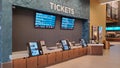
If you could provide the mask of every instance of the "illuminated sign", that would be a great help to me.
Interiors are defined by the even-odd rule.
[[[51,9],[61,12],[62,12],[70,14],[74,14],[74,9],[64,6],[50,2],[50,5]]]
[[[106,27],[106,30],[109,31],[120,31],[120,27]]]

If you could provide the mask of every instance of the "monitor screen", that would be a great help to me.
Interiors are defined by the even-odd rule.
[[[62,29],[73,29],[74,27],[74,25],[75,19],[64,17],[62,17],[62,21],[61,26]]]
[[[35,27],[38,28],[55,28],[55,24],[56,16],[47,14],[39,13],[37,11],[35,18]]]
[[[68,40],[61,40],[62,46],[64,51],[65,50],[69,50],[69,45],[67,41]]]
[[[83,47],[87,47],[88,46],[84,39],[81,39],[82,48]]]
[[[120,31],[120,27],[115,26],[117,27],[106,27],[106,30],[109,31]]]
[[[35,56],[40,55],[40,54],[37,42],[29,42],[29,44],[30,56]]]

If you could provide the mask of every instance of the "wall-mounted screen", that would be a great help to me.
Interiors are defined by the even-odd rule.
[[[73,29],[74,27],[75,22],[74,24],[75,20],[75,19],[64,17],[62,17],[61,29]]]
[[[63,50],[69,50],[70,48],[70,46],[67,40],[61,40],[61,42]]]
[[[29,42],[29,47],[28,45],[29,49],[29,56],[34,56],[41,55],[42,54],[42,50],[39,50],[39,48],[37,42]]]
[[[47,14],[41,13],[36,12],[35,19],[35,27],[38,28],[55,28],[55,24],[56,16]]]
[[[120,31],[120,27],[106,27],[106,31]]]

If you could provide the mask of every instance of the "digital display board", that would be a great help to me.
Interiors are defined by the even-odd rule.
[[[62,17],[62,21],[61,26],[62,29],[73,29],[74,27],[75,22],[74,24],[75,20],[75,19],[64,17]]]
[[[47,14],[39,13],[37,12],[35,16],[35,27],[38,28],[55,28],[55,24],[56,16]]]

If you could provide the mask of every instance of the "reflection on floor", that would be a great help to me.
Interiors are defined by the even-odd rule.
[[[91,56],[89,55],[81,57],[74,59],[64,62],[54,65],[47,67],[45,68],[120,68],[120,42],[119,44],[117,43],[118,44],[111,43],[116,46],[113,46],[109,49],[111,50],[104,50],[104,55],[102,56]]]

